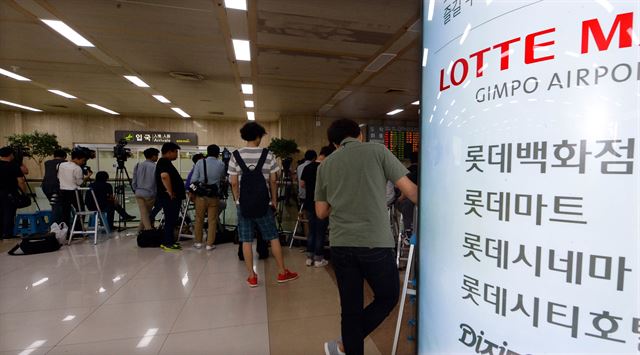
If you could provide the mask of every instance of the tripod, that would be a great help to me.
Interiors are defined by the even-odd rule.
[[[24,180],[25,178],[25,183],[29,192],[29,194],[28,194],[30,197],[34,202],[36,206],[38,211],[41,211],[41,209],[39,205],[37,200],[36,193],[34,193],[30,185],[28,180],[25,175]]]
[[[115,182],[115,190],[116,200],[126,212],[126,206],[125,193],[127,182],[132,191],[134,191],[132,186],[131,179],[128,173],[127,169],[125,165],[125,160],[118,159],[117,162]],[[118,217],[118,231],[121,231],[127,228],[127,220],[123,219],[120,214]]]
[[[286,206],[290,200],[292,181],[291,175],[289,169],[283,169],[283,172],[280,176],[278,182],[277,201],[278,205],[276,206],[277,210],[277,216],[278,230],[282,233],[292,233],[283,230],[282,222]]]

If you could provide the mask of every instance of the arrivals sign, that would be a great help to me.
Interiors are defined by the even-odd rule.
[[[115,141],[118,142],[122,139],[126,140],[129,144],[150,145],[160,145],[169,142],[173,142],[179,145],[195,146],[198,145],[198,138],[196,133],[172,132],[141,131],[140,131],[115,131]]]
[[[640,354],[640,179],[638,175],[640,101],[640,1],[607,0],[546,1],[542,0],[425,0],[421,159],[420,259],[418,353],[447,353],[518,354],[567,353]]]

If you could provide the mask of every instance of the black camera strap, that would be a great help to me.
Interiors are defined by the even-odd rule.
[[[204,158],[203,160],[203,164],[204,176],[205,182],[204,180],[205,185],[208,185],[208,179],[207,175],[206,160],[208,158]]]

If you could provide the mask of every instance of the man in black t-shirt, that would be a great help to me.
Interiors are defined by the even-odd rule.
[[[315,191],[317,174],[318,168],[323,160],[336,149],[332,146],[326,146],[321,149],[320,154],[317,159],[306,166],[303,170],[301,176],[301,185],[306,189],[306,198],[304,204],[309,220],[309,233],[307,243],[307,255],[306,266],[324,267],[329,263],[324,258],[324,250],[325,238],[328,227],[329,219],[319,219],[315,210]]]
[[[44,163],[44,175],[41,187],[45,195],[49,201],[52,208],[52,221],[63,221],[63,210],[61,202],[60,185],[57,175],[60,164],[66,162],[67,155],[66,150],[58,149],[54,151],[53,159],[49,160]]]
[[[179,217],[179,212],[182,201],[186,196],[184,182],[179,173],[172,163],[178,156],[179,146],[172,142],[163,144],[161,151],[162,156],[158,161],[156,167],[155,174],[157,190],[157,198],[163,209],[165,217],[164,228],[164,235],[161,247],[164,251],[173,252],[182,250],[174,235],[174,231]]]
[[[16,194],[19,189],[26,193],[27,189],[23,174],[19,166],[14,161],[14,150],[10,147],[4,147],[0,149],[0,236],[2,239],[9,238],[13,238],[14,227],[16,211],[16,207],[12,202],[10,196]]]

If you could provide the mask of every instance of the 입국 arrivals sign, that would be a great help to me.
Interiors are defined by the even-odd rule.
[[[557,1],[553,0],[424,0],[424,43],[422,115],[419,313],[418,353],[453,353],[514,354],[573,353],[640,354],[640,185],[638,160],[640,104],[640,1],[592,0]]]

